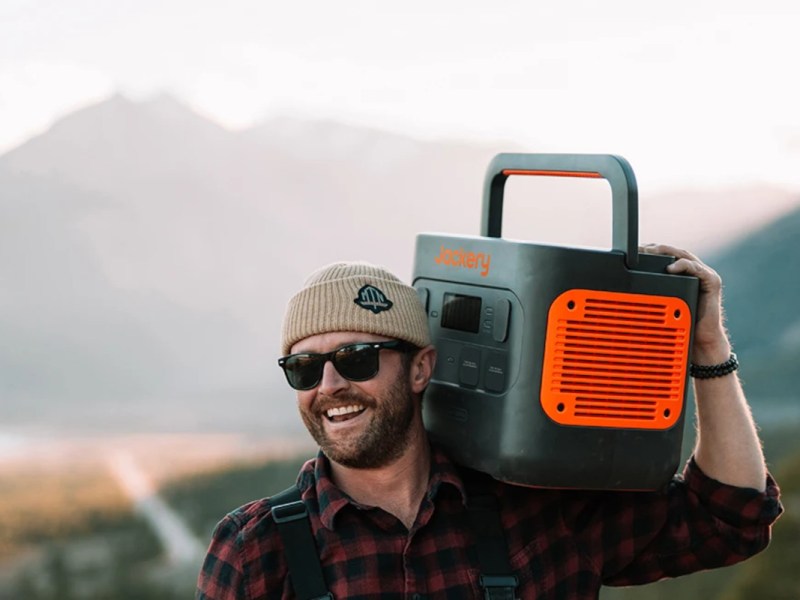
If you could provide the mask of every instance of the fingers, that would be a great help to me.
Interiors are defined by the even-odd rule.
[[[700,279],[702,288],[707,291],[713,290],[721,288],[721,279],[719,275],[694,254],[688,251],[672,246],[664,244],[646,244],[640,247],[640,252],[651,254],[656,254],[667,255],[676,257],[676,261],[667,266],[667,272],[674,274],[680,274],[694,276]]]
[[[639,251],[650,254],[658,254],[675,256],[677,258],[684,258],[695,261],[702,262],[697,256],[690,252],[676,247],[664,244],[654,244],[651,243],[640,246]]]
[[[700,279],[701,291],[719,291],[721,288],[721,278],[715,271],[697,259],[679,258],[674,262],[667,266],[667,272],[674,274],[681,274],[694,276]]]
[[[722,323],[721,297],[722,291],[722,280],[716,272],[691,252],[665,244],[647,244],[640,247],[639,251],[645,253],[673,256],[677,259],[665,267],[668,273],[698,277],[699,283],[699,291],[694,338],[693,355],[698,356],[708,355],[710,348],[715,355],[729,353],[730,345]],[[720,353],[719,348],[727,348],[724,352]]]
[[[701,278],[705,275],[709,273],[711,269],[698,260],[693,260],[689,258],[679,258],[675,261],[667,266],[667,271],[674,274],[686,274]]]

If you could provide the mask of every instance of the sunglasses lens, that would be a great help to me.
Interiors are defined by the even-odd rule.
[[[325,360],[324,356],[316,355],[307,355],[299,354],[288,357],[283,366],[288,382],[294,389],[301,390],[306,390],[315,387],[321,379]]]
[[[377,343],[361,343],[349,345],[329,353],[319,354],[313,353],[289,355],[280,359],[279,364],[284,370],[288,383],[296,390],[309,390],[320,384],[323,375],[325,363],[330,360],[339,374],[346,379],[353,381],[365,381],[370,379],[378,373],[379,367],[379,354],[381,349],[390,349],[406,353],[414,348],[408,344],[397,340]]]
[[[336,370],[344,377],[353,381],[364,381],[373,377],[377,374],[379,365],[379,350],[371,345],[365,344],[356,344],[339,349],[335,354],[333,360]]]

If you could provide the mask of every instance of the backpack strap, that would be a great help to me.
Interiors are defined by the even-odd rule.
[[[308,511],[297,486],[294,485],[269,499],[272,515],[284,546],[284,551],[294,591],[299,600],[333,600],[333,596],[327,589],[311,527]]]
[[[479,580],[484,593],[484,600],[515,600],[519,582],[510,565],[508,549],[503,528],[496,496],[486,491],[485,481],[488,476],[472,471],[468,473],[461,471],[467,490],[467,506],[469,518],[476,541],[476,547],[481,575]]]
[[[518,580],[510,566],[507,547],[496,497],[491,493],[487,493],[481,480],[487,476],[472,472],[463,473],[468,495],[467,506],[470,523],[476,538],[476,547],[481,575],[479,580],[484,592],[484,600],[515,600]],[[272,497],[269,501],[278,532],[283,542],[286,559],[294,590],[299,600],[333,600],[333,596],[327,589],[312,532],[307,508],[296,485]]]

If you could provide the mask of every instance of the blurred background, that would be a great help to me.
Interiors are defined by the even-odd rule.
[[[4,0],[0,6],[0,598],[34,599],[188,598],[214,525],[229,509],[287,486],[313,449],[275,360],[284,304],[313,268],[341,258],[382,263],[410,281],[415,237],[421,231],[478,234],[483,173],[496,152],[620,153],[634,166],[640,191],[640,241],[668,242],[697,252],[724,276],[728,322],[771,469],[778,475],[787,508],[768,551],[741,566],[630,590],[603,590],[602,599],[686,597],[720,599],[800,598],[800,526],[794,513],[800,491],[800,403],[800,312],[800,82],[795,74],[800,53],[800,5],[791,1],[708,0],[667,6],[623,0],[541,3],[517,1],[308,2],[148,0]],[[609,248],[611,236],[610,190],[604,181],[512,181],[504,210],[504,237]]]

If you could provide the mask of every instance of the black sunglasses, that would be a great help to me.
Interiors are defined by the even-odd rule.
[[[382,342],[370,342],[350,344],[327,353],[300,353],[288,355],[278,359],[279,366],[283,369],[289,385],[296,390],[308,390],[317,386],[321,381],[325,363],[330,360],[339,374],[346,379],[357,382],[369,380],[377,374],[379,369],[379,350],[384,349],[389,349],[401,352],[413,352],[419,349],[414,345],[401,339]]]

